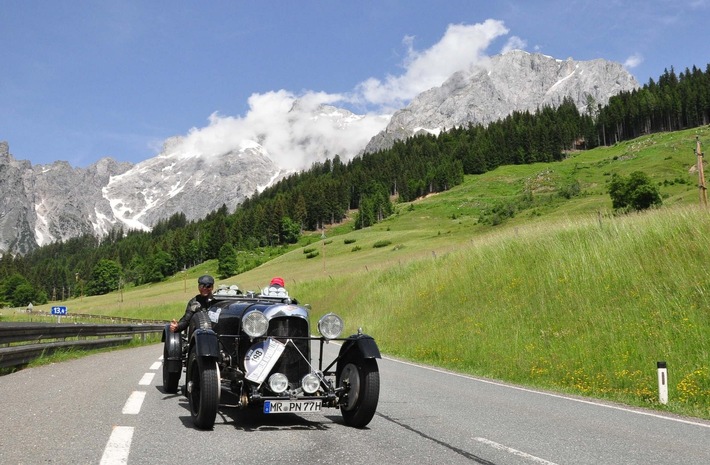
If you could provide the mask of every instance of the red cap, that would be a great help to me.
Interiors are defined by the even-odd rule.
[[[285,284],[283,279],[279,277],[275,277],[271,280],[270,285],[278,285],[282,287],[285,287]]]

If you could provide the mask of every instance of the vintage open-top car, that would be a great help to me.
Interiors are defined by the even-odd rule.
[[[221,286],[214,294],[215,300],[210,308],[195,313],[186,332],[173,334],[167,324],[164,331],[163,387],[166,392],[177,393],[184,368],[186,376],[183,392],[187,396],[194,425],[201,429],[211,429],[214,425],[223,390],[228,390],[237,400],[236,407],[260,410],[265,414],[320,412],[323,407],[340,408],[345,425],[361,428],[367,425],[375,414],[379,396],[379,373],[376,359],[381,357],[375,340],[361,331],[346,338],[340,338],[344,325],[342,319],[331,312],[320,318],[317,325],[319,336],[311,336],[308,306],[299,305],[280,288],[278,292],[242,293],[234,287]],[[342,342],[337,358],[324,367],[323,348],[328,341]],[[319,350],[318,365],[314,366],[311,359],[312,344]]]

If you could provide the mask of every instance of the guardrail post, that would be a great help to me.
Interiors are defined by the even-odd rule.
[[[667,371],[666,362],[664,361],[657,362],[658,378],[659,398],[659,402],[664,405],[667,404],[668,400]]]

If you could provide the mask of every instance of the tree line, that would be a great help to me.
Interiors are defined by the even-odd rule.
[[[710,124],[710,63],[704,71],[694,66],[677,75],[672,67],[670,71],[666,69],[656,82],[652,79],[641,88],[621,93],[611,98],[607,106],[597,108],[597,143],[601,145],[611,145],[617,142],[635,138],[645,134],[673,131]]]
[[[210,259],[219,259],[219,272],[225,277],[245,271],[278,254],[282,247],[297,242],[304,231],[315,231],[344,220],[349,211],[356,211],[354,228],[366,228],[393,214],[395,202],[408,202],[431,193],[442,192],[462,183],[465,175],[484,173],[503,165],[560,161],[568,151],[612,144],[649,133],[693,127],[710,123],[710,68],[709,64],[705,73],[694,67],[677,76],[673,69],[638,89],[613,96],[607,105],[601,106],[588,95],[586,108],[580,112],[572,100],[567,98],[557,107],[545,106],[534,112],[515,112],[503,119],[488,125],[474,124],[450,128],[437,135],[425,134],[398,141],[389,149],[363,154],[345,163],[337,155],[283,179],[231,208],[224,205],[200,220],[188,221],[182,212],[160,221],[148,232],[116,228],[102,238],[87,235],[43,246],[23,256],[3,255],[0,259],[0,304],[18,306],[85,295],[104,294],[124,286],[158,282],[180,271]]]

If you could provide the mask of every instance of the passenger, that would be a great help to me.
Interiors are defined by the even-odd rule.
[[[279,277],[274,277],[270,282],[269,286],[265,287],[262,291],[261,295],[271,297],[277,297],[288,298],[290,302],[294,304],[298,304],[298,302],[295,298],[289,297],[289,294],[285,287],[285,282],[283,278]]]
[[[288,297],[288,293],[285,288],[285,283],[283,279],[279,277],[274,277],[270,282],[269,286],[265,287],[262,291],[262,295],[276,297]]]
[[[187,304],[185,313],[179,321],[178,323],[174,318],[170,324],[170,330],[173,332],[181,332],[187,328],[193,315],[197,312],[203,309],[208,309],[213,301],[215,300],[212,292],[214,285],[214,278],[209,275],[204,275],[198,278],[198,288],[199,294],[192,298]]]

